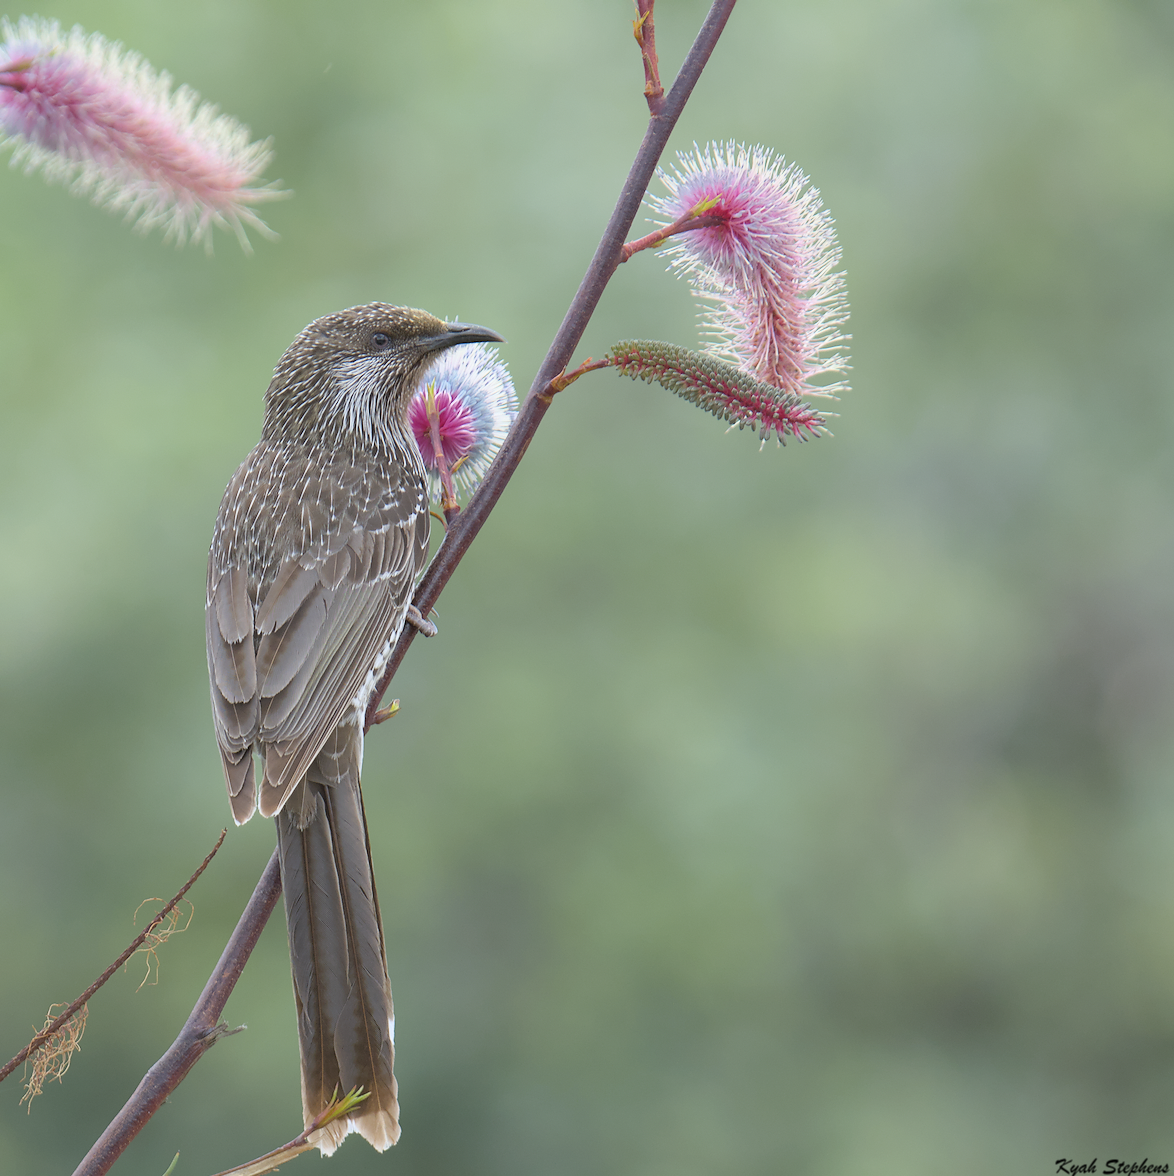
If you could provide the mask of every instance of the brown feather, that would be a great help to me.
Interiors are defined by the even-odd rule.
[[[333,775],[342,769],[342,777],[324,791],[334,838],[335,861],[348,930],[350,953],[350,987],[335,1023],[334,1040],[342,1090],[361,1085],[371,1093],[355,1120],[356,1129],[380,1150],[397,1140],[399,1134],[397,1092],[394,1076],[393,1007],[387,972],[382,926],[375,892],[358,778],[358,728],[340,728],[332,744],[342,744],[347,757],[330,765]],[[307,775],[307,786],[314,780],[321,757]]]
[[[328,609],[327,593],[318,585],[314,591],[306,597],[297,611],[284,625],[261,637],[256,650],[256,663],[260,694],[263,699],[273,696],[286,687],[304,665],[313,663],[330,631],[327,627]]]
[[[257,692],[257,681],[254,649],[250,639],[229,644],[222,636],[214,611],[210,608],[206,616],[207,645],[213,680],[220,692],[228,702],[239,703],[251,700]]]
[[[374,548],[373,536],[368,532],[356,530],[351,533],[349,544],[355,556],[349,570],[349,578],[352,583],[361,583],[367,579]]]
[[[283,744],[271,743],[263,745],[263,770],[258,808],[262,816],[271,817],[279,813],[304,775],[294,776],[291,770],[297,764],[290,762],[301,757],[304,746],[294,741]]]
[[[214,716],[222,748],[234,753],[253,744],[257,735],[260,717],[260,708],[256,696],[243,703],[232,703],[227,701],[214,685],[213,692],[213,702]]]
[[[318,567],[318,574],[322,584],[329,592],[337,589],[349,573],[351,565],[351,552],[344,546],[326,557]]]
[[[229,570],[220,580],[216,587],[215,604],[218,625],[225,641],[232,644],[251,638],[253,631],[253,613],[248,594],[248,581],[247,570],[240,565]]]
[[[241,758],[234,764],[227,757],[223,757],[224,767],[228,784],[231,806],[235,823],[242,824],[251,817],[256,808],[254,765],[251,749],[243,752]]]
[[[309,595],[319,587],[320,580],[317,569],[312,561],[308,568],[296,559],[290,559],[283,564],[258,609],[255,622],[256,632],[265,635],[286,624],[295,614]]]
[[[339,727],[299,788],[304,799],[292,798],[278,818],[279,841],[302,1051],[302,1083],[304,1119],[309,1122],[326,1107],[335,1089],[345,1092],[359,1085],[370,1093],[353,1119],[353,1128],[382,1150],[398,1138],[398,1104],[393,1068],[393,1008],[358,781],[359,733],[356,727]],[[339,1124],[340,1130],[324,1132],[321,1142],[329,1147],[340,1142],[347,1125]]]
[[[326,1106],[339,1084],[338,1062],[333,1047],[333,1027],[343,995],[349,988],[347,928],[333,860],[330,829],[320,796],[315,796],[308,824],[302,829],[293,810],[282,813],[278,819],[278,842],[302,1062],[303,1108],[317,1107],[315,1114]]]

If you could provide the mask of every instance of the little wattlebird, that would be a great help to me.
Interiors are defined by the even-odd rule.
[[[234,818],[241,825],[257,810],[276,822],[300,1043],[303,1109],[307,1128],[338,1093],[361,1087],[369,1094],[350,1115],[319,1130],[312,1139],[327,1155],[354,1129],[381,1151],[399,1136],[397,1095],[393,1069],[393,1008],[360,789],[364,712],[408,614],[412,591],[428,550],[429,516],[424,467],[406,415],[420,376],[439,352],[454,345],[502,338],[482,326],[443,322],[425,312],[376,303],[325,316],[306,327],[280,359],[266,394],[262,437],[227,486],[216,522],[208,565],[206,629],[213,716]],[[253,754],[262,762],[258,789]]]

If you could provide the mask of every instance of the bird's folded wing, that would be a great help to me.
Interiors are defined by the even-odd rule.
[[[245,821],[255,808],[251,749],[258,743],[267,763],[258,804],[264,816],[278,811],[336,727],[373,686],[399,632],[414,580],[427,551],[428,519],[424,490],[399,476],[346,463],[315,469],[315,493],[303,494],[308,459],[287,457],[279,469],[274,454],[254,454],[242,467],[226,495],[247,504],[240,510],[222,514],[209,562],[206,625],[214,720],[236,820]],[[252,486],[269,481],[283,488],[273,503]],[[255,552],[257,535],[269,536],[269,554]],[[247,551],[257,564],[250,584]]]

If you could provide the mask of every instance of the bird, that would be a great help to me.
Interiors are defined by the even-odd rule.
[[[308,1138],[327,1156],[354,1130],[380,1151],[397,1141],[400,1130],[394,1062],[394,1013],[360,784],[365,711],[406,620],[429,628],[410,605],[428,550],[429,514],[425,468],[406,418],[413,392],[437,354],[456,345],[504,340],[488,327],[442,320],[423,311],[376,302],[327,315],[307,325],[280,358],[266,393],[261,438],[227,485],[214,526],[207,573],[206,635],[213,718],[234,821],[242,825],[256,812],[275,818],[299,1035],[303,1114],[307,1130],[338,1095],[361,1086],[368,1096],[345,1117],[320,1127]]]

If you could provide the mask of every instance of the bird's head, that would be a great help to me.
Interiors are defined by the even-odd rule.
[[[447,323],[422,310],[373,303],[330,314],[311,323],[297,337],[278,362],[267,393],[263,439],[373,446],[406,433],[406,416],[411,397],[427,367],[440,352],[457,344],[504,340],[486,327],[462,323]]]

